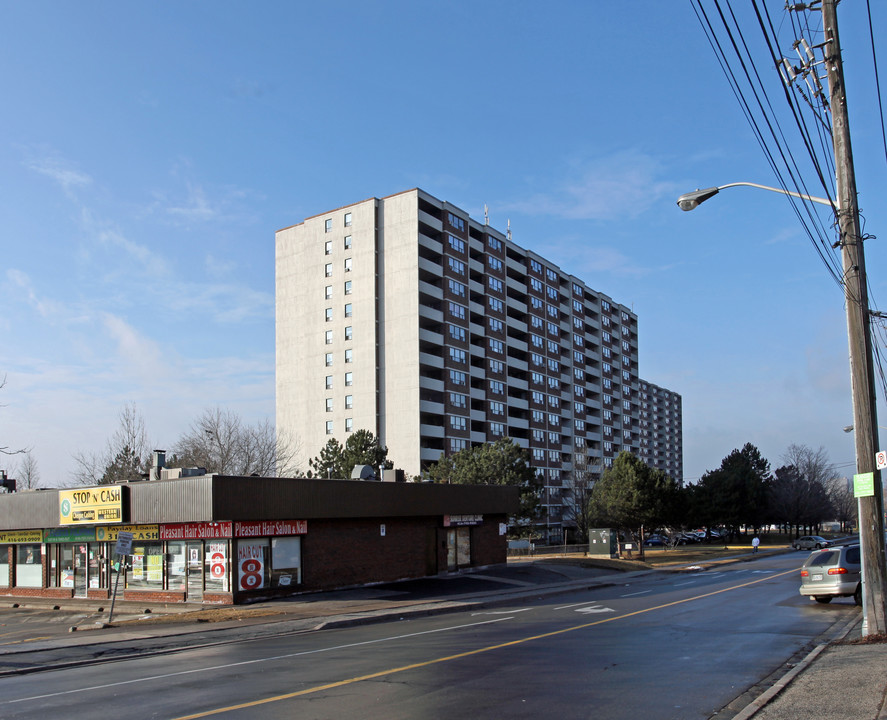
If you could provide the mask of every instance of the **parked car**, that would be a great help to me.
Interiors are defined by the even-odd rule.
[[[665,546],[669,544],[669,540],[666,536],[660,535],[651,535],[644,540],[644,546],[650,547],[655,546]]]
[[[800,594],[810,597],[820,603],[829,603],[835,597],[853,597],[856,605],[862,605],[861,590],[861,560],[860,547],[857,543],[849,545],[838,546],[813,552],[804,563],[801,570]]]
[[[833,544],[828,540],[819,536],[804,536],[793,540],[792,547],[797,550],[803,549],[810,550],[830,547]]]

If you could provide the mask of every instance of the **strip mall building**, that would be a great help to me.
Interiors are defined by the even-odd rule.
[[[506,518],[518,510],[518,489],[509,487],[200,475],[193,477],[63,490],[40,490],[0,495],[0,596],[108,599],[113,591],[121,548],[128,562],[118,581],[117,599],[147,602],[182,602],[237,604],[277,596],[433,575],[506,562]]]

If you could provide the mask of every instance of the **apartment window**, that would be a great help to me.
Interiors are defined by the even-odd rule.
[[[554,391],[560,391],[560,382],[558,378],[548,378],[548,387]]]
[[[546,312],[550,317],[557,318],[559,313],[557,307],[550,304],[546,305]]]
[[[585,388],[581,386],[578,385],[574,387],[575,396],[580,397],[584,397],[585,395]]]
[[[465,311],[465,307],[453,302],[449,302],[448,305],[449,310],[449,314],[453,317],[460,319],[465,319],[466,314]]]
[[[325,332],[325,344],[332,344],[333,340],[333,331],[329,330]]]
[[[532,432],[532,437],[534,442],[540,443],[544,442],[545,434],[543,430],[534,429]]]
[[[555,395],[550,395],[548,398],[549,406],[555,409],[560,409],[560,398]]]
[[[464,298],[466,293],[466,289],[464,284],[453,279],[448,279],[448,285],[451,292],[455,295]]]
[[[457,453],[467,448],[468,441],[463,438],[450,438],[449,441],[450,449],[451,453]]]
[[[583,414],[585,411],[585,405],[579,402],[574,402],[574,414]]]
[[[543,291],[543,284],[541,280],[535,277],[530,277],[530,285],[532,289],[540,293]]]
[[[332,435],[333,433],[333,421],[326,421],[325,426],[327,435]]]
[[[351,372],[346,372],[344,375],[344,382],[345,386],[352,386],[353,384],[353,373]]]
[[[352,224],[352,214],[351,212],[347,212],[344,216],[344,225],[349,228]]]
[[[344,307],[344,313],[345,317],[351,317],[352,315],[352,305],[351,303],[347,303]]]
[[[353,407],[353,396],[351,395],[346,395],[345,398],[345,409],[352,409]]]
[[[536,329],[540,329],[544,326],[544,322],[542,318],[538,316],[531,316],[531,324],[532,328]]]
[[[489,363],[490,374],[504,374],[504,363],[500,361],[496,360],[490,360]]]
[[[466,329],[452,324],[448,324],[448,332],[450,336],[453,340],[462,341],[466,340]]]
[[[533,334],[531,337],[531,342],[533,346],[541,349],[544,344],[543,338],[537,335]]]
[[[344,283],[344,294],[349,296],[352,292],[352,281],[349,280]]]
[[[449,373],[450,379],[451,384],[463,386],[466,384],[466,373],[450,369]]]
[[[461,408],[465,408],[467,405],[467,399],[464,394],[451,392],[449,395],[450,399],[450,404],[456,407]]]
[[[351,349],[346,349],[345,352],[345,363],[351,363],[353,359],[353,350]]]
[[[559,327],[556,323],[548,322],[546,324],[547,330],[549,334],[555,337],[559,337]]]
[[[529,262],[531,270],[537,273],[541,274],[542,270],[542,264],[537,261],[531,258]]]
[[[584,382],[585,375],[584,371],[580,368],[574,368],[574,377],[575,381],[580,382]]]
[[[584,344],[584,339],[581,335],[575,334],[573,336],[573,340],[574,344],[578,347],[582,347]]]
[[[499,395],[504,394],[504,384],[500,381],[490,381],[490,390],[492,394],[497,394]]]
[[[465,263],[452,257],[447,257],[449,268],[456,274],[464,276],[465,274]]]
[[[452,227],[459,229],[460,231],[464,231],[465,227],[465,224],[463,219],[457,216],[452,213],[448,212],[447,215],[448,224]]]
[[[333,312],[332,308],[329,307],[325,309],[325,321],[327,322],[331,322],[333,318]]]
[[[547,349],[549,353],[555,354],[559,354],[559,346],[557,342],[552,340],[547,340]]]
[[[548,359],[548,367],[550,371],[556,373],[560,373],[560,365],[559,361],[552,359]]]
[[[601,306],[602,310],[609,312],[611,308],[610,304],[607,300],[602,300],[601,302]]]
[[[549,414],[548,419],[549,425],[554,426],[560,426],[560,419],[559,415],[553,414]]]
[[[540,366],[544,365],[544,360],[543,356],[537,353],[531,353],[531,361],[532,365],[536,366]]]
[[[326,412],[330,413],[333,412],[333,399],[331,398],[326,398],[325,402]]]
[[[531,380],[533,384],[540,385],[544,384],[544,377],[541,373],[535,372],[531,372]]]
[[[533,457],[534,461],[539,462],[544,462],[544,457],[545,451],[540,448],[533,448]]]
[[[352,269],[352,258],[346,258],[344,261],[344,268],[345,272],[350,272]]]
[[[464,253],[465,249],[465,245],[463,240],[452,235],[448,233],[448,241],[451,248],[455,251],[460,253]]]
[[[346,326],[344,332],[344,337],[346,341],[348,341],[352,340],[352,336],[353,334],[352,330],[352,326]]]
[[[325,365],[328,367],[333,365],[333,354],[331,353],[326,353],[325,356]]]
[[[497,437],[500,437],[504,435],[504,425],[501,423],[490,423],[490,434]]]
[[[580,301],[574,299],[572,303],[572,305],[574,312],[581,313],[583,309]]]
[[[331,277],[333,272],[333,268],[332,263],[328,263],[326,264],[325,265],[325,277]]]
[[[326,241],[324,245],[324,254],[327,255],[331,255],[332,253],[332,241]]]
[[[578,420],[574,420],[574,427],[577,432],[585,432],[585,421],[577,419]]]
[[[535,422],[540,423],[544,422],[544,412],[537,410],[532,410],[532,420]]]
[[[501,260],[492,256],[488,256],[487,259],[489,268],[495,271],[501,271],[503,267],[503,264]]]
[[[537,297],[531,296],[530,301],[531,307],[536,310],[542,310],[544,304],[543,300]]]
[[[560,439],[558,433],[554,432],[549,432],[548,435],[548,440],[550,444],[560,444]]]
[[[603,372],[608,374],[612,372],[612,367],[610,363],[606,362],[602,363],[602,368]]]
[[[349,433],[353,431],[353,418],[346,418],[345,421],[345,432]]]
[[[604,388],[609,390],[612,386],[612,382],[610,378],[603,378],[603,386]]]
[[[498,402],[490,402],[490,406],[489,404],[491,414],[496,415],[505,415],[504,403]]]
[[[332,231],[332,219],[326,219],[325,222],[325,232],[328,232],[327,233]]]
[[[573,358],[575,363],[580,364],[584,362],[584,356],[582,352],[577,350],[573,352]]]
[[[543,405],[545,397],[543,393],[536,391],[532,391],[531,396],[532,402],[536,404]]]
[[[609,332],[603,332],[602,335],[602,341],[606,343],[610,343],[611,341],[611,336]]]
[[[333,385],[333,376],[331,375],[327,375],[325,379],[325,385],[326,389],[332,389]]]
[[[462,364],[466,362],[466,352],[463,350],[451,347],[450,346],[449,353],[450,359],[454,362]]]
[[[504,345],[502,341],[490,338],[489,341],[489,347],[492,352],[499,354],[504,354]]]
[[[453,430],[461,431],[465,431],[467,426],[466,423],[466,418],[461,416],[449,415],[450,425]]]
[[[504,311],[504,304],[502,300],[492,297],[488,297],[488,304],[491,310],[501,313]]]
[[[333,289],[331,285],[329,285],[325,287],[325,299],[331,299],[332,297],[332,293]]]
[[[491,236],[488,236],[487,243],[489,248],[495,251],[500,251],[502,247],[502,244],[500,240]]]

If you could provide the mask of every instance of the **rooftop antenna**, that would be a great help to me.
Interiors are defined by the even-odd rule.
[[[507,238],[510,243],[512,239],[512,234],[510,222],[510,218],[507,221]]]
[[[489,213],[487,204],[485,202],[484,207],[484,211],[485,225],[488,226],[489,224]]]

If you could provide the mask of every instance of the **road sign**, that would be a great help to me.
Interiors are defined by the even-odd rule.
[[[133,534],[130,532],[120,531],[117,536],[117,540],[115,550],[116,554],[121,555],[130,555],[132,550],[132,544]]]
[[[879,469],[887,469],[887,451],[881,451],[876,454],[876,467]]]

